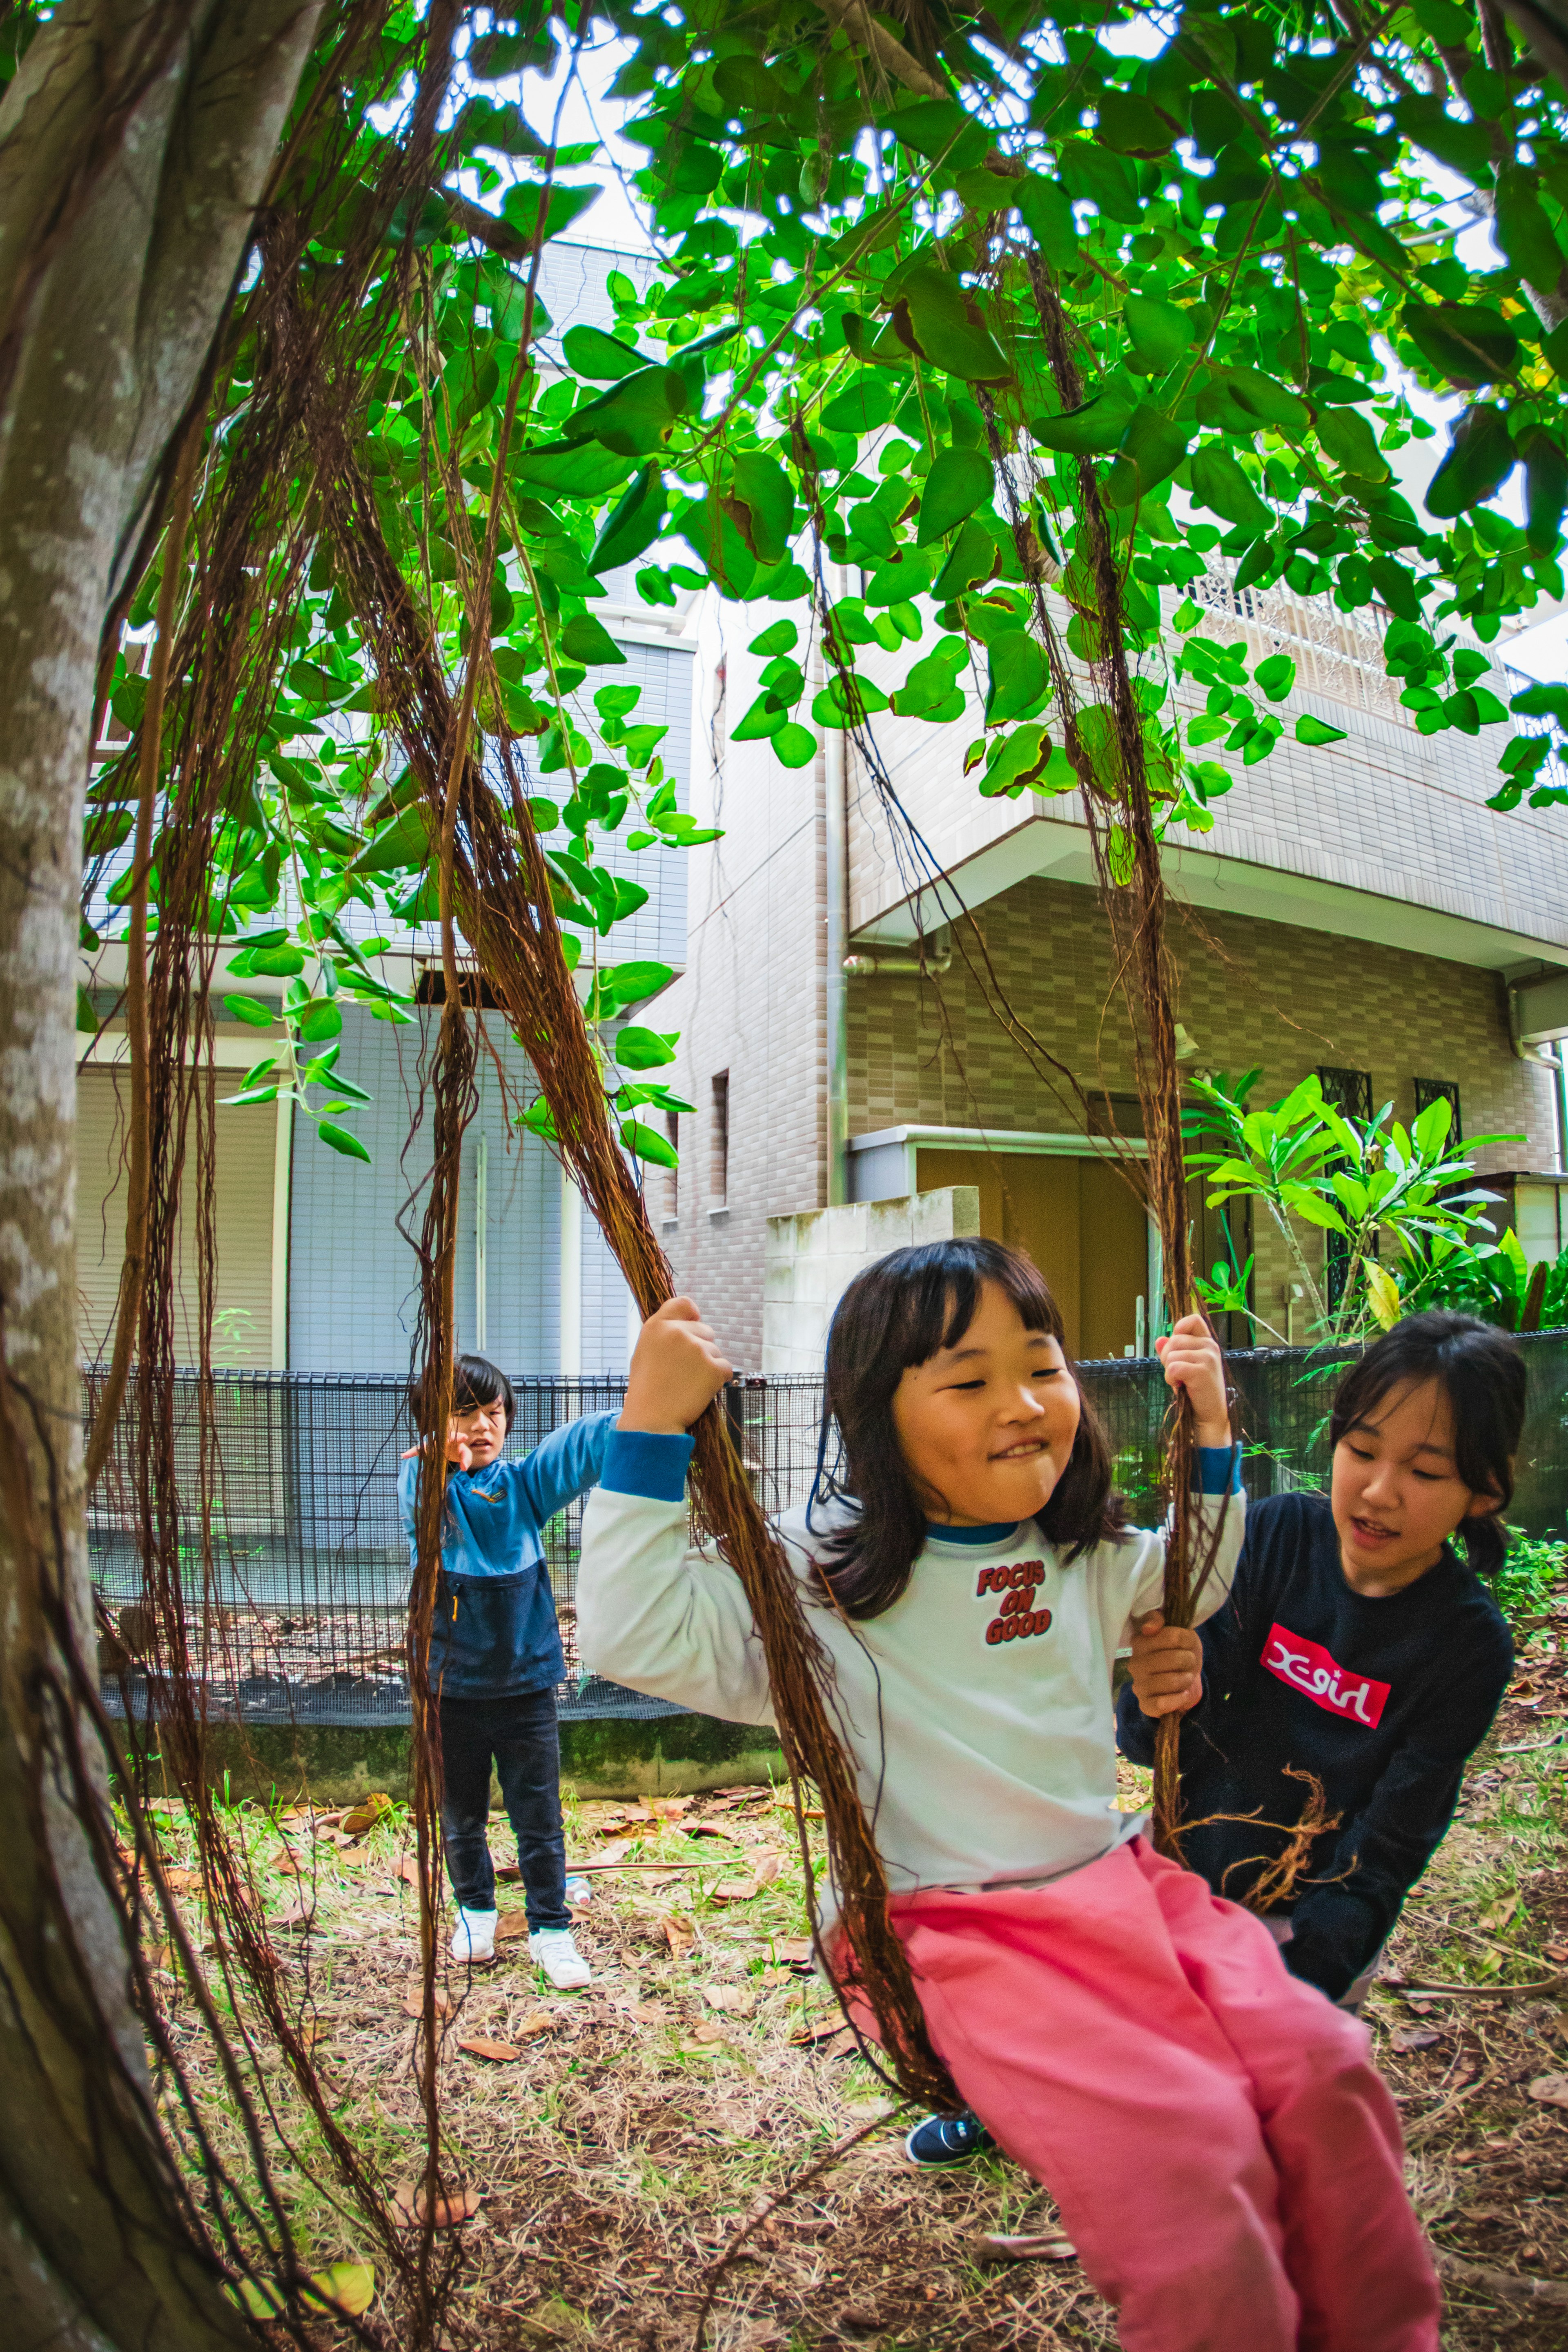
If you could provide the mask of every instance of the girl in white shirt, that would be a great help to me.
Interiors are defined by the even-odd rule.
[[[1029,1260],[994,1243],[962,1240],[895,1251],[849,1285],[830,1329],[825,1429],[839,1442],[838,1475],[778,1528],[831,1668],[839,1733],[855,1762],[931,2040],[963,2097],[1005,2150],[1047,2187],[1098,2291],[1119,2307],[1123,2345],[1163,2352],[1431,2352],[1436,2342],[1436,2283],[1403,2189],[1396,2113],[1370,2061],[1366,2030],[1287,1974],[1268,1928],[1154,1851],[1117,1801],[1110,1664],[1136,1618],[1162,1599],[1163,1537],[1124,1528],[1104,1435],[1077,1386],[1055,1303]],[[613,1680],[731,1721],[772,1721],[768,1670],[739,1580],[719,1557],[689,1547],[683,1492],[690,1429],[731,1370],[689,1300],[673,1299],[642,1328],[619,1423],[584,1517],[577,1626],[584,1665]],[[1165,1378],[1189,1394],[1199,1450],[1199,1555],[1214,1551],[1198,1617],[1224,1603],[1244,1524],[1219,1352],[1200,1318],[1188,1317],[1165,1344]]]

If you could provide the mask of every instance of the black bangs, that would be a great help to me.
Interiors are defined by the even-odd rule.
[[[1017,1309],[1026,1329],[1064,1339],[1061,1314],[1043,1278],[1026,1257],[996,1243],[981,1240],[957,1240],[911,1247],[889,1254],[848,1287],[839,1311],[848,1307],[859,1285],[884,1276],[889,1311],[887,1342],[896,1355],[900,1371],[928,1361],[942,1349],[955,1348],[972,1325],[987,1281],[1001,1289]]]
[[[1455,1468],[1461,1482],[1474,1495],[1496,1497],[1493,1511],[1462,1521],[1456,1531],[1474,1569],[1489,1575],[1501,1566],[1507,1545],[1500,1517],[1513,1499],[1515,1458],[1522,1438],[1529,1376],[1517,1343],[1503,1330],[1467,1315],[1434,1310],[1406,1318],[1373,1344],[1342,1378],[1334,1397],[1330,1423],[1330,1445],[1336,1446],[1356,1427],[1374,1428],[1379,1412],[1396,1389],[1435,1382],[1447,1398],[1453,1423]]]
[[[892,1401],[905,1371],[959,1344],[975,1318],[986,1283],[994,1284],[1015,1306],[1026,1329],[1053,1338],[1066,1349],[1063,1318],[1045,1281],[1029,1259],[998,1243],[976,1238],[915,1245],[891,1253],[854,1278],[838,1304],[829,1330],[822,1440],[814,1502],[842,1496],[859,1507],[853,1527],[836,1544],[825,1578],[847,1615],[858,1620],[878,1616],[900,1598],[926,1538],[927,1522],[898,1441]],[[1038,1522],[1045,1538],[1071,1559],[1093,1543],[1121,1537],[1124,1508],[1111,1489],[1110,1448],[1100,1423],[1080,1392],[1080,1416],[1072,1454]],[[836,1436],[838,1456],[831,1477],[821,1468]]]
[[[452,1411],[458,1414],[500,1401],[504,1406],[507,1429],[510,1430],[515,1415],[515,1395],[509,1377],[487,1357],[465,1352],[455,1359]],[[426,1432],[429,1417],[426,1408],[423,1380],[417,1375],[409,1382],[409,1400],[416,1427]]]

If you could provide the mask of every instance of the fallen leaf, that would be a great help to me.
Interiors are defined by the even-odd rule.
[[[503,1863],[494,1865],[494,1874],[498,1881],[516,1882],[521,1879],[521,1868],[517,1863]]]
[[[405,1988],[402,2001],[403,2013],[407,2017],[419,2018],[424,2015],[424,1988],[416,1981]],[[434,2005],[437,2015],[446,2015],[450,2010],[450,1999],[442,1988],[437,1986],[434,1990]]]
[[[1481,1926],[1494,1930],[1507,1926],[1520,1910],[1521,1896],[1516,1892],[1489,1906],[1479,1914]]]
[[[847,2031],[841,2014],[834,2013],[806,2023],[790,2035],[791,2043],[797,2046],[821,2045]]]
[[[719,1882],[710,1891],[710,1898],[717,1902],[728,1903],[752,1901],[761,1891],[761,1882],[755,1878],[730,1879]]]
[[[375,2293],[375,2270],[371,2263],[342,2262],[331,2265],[327,2270],[311,2274],[310,2285],[314,2293],[306,2296],[307,2305],[319,2299],[323,2305],[354,2317],[366,2312]]]
[[[363,1801],[344,1811],[340,1818],[339,1826],[348,1835],[357,1837],[366,1833],[393,1811],[393,1801],[385,1792],[373,1791]]]
[[[699,1822],[683,1824],[685,1835],[695,1838],[704,1837],[733,1842],[734,1832],[722,1825],[709,1822]]]
[[[498,1943],[527,1938],[529,1931],[526,1910],[518,1909],[498,1914],[496,1938]]]
[[[1557,1964],[1568,1963],[1568,1943],[1549,1943],[1544,1948],[1544,1957],[1549,1960]]]
[[[857,2333],[868,2333],[878,2331],[883,2324],[880,2308],[868,2302],[850,2301],[840,2307],[837,2315],[837,2325]]]
[[[699,2024],[690,2032],[689,2039],[692,2042],[704,2045],[710,2045],[723,2041],[727,2038],[726,2028],[715,2020],[710,2020]]]
[[[1405,1998],[1407,2008],[1415,2014],[1425,2017],[1432,2013],[1436,2005],[1433,2000],[1422,1998],[1417,1995],[1407,1993]]]
[[[696,1938],[696,1927],[689,1915],[676,1910],[662,1915],[658,1922],[668,1948],[672,1957],[678,1959],[683,1958],[694,1945]]]
[[[165,1870],[163,1874],[164,1882],[170,1891],[176,1894],[185,1893],[200,1887],[203,1882],[201,1873],[195,1869],[177,1867]]]
[[[416,1887],[419,1882],[418,1857],[412,1852],[405,1851],[398,1855],[394,1867],[394,1876],[399,1882]]]
[[[446,2196],[437,2195],[433,2209],[433,2221],[437,2229],[451,2227],[465,2221],[479,2211],[482,2200],[479,2191],[464,2188]],[[395,2191],[394,2202],[401,2217],[407,2222],[421,2223],[426,2217],[426,2199],[423,2184],[408,2184]]]
[[[1058,2231],[1012,2235],[995,2234],[982,2235],[971,2241],[971,2252],[976,2261],[994,2263],[1042,2258],[1052,2261],[1064,2262],[1077,2259],[1076,2248],[1064,2233]]]
[[[757,1857],[753,1864],[753,1873],[760,1885],[767,1885],[776,1882],[784,1867],[782,1857],[777,1853],[768,1852]]]
[[[640,1874],[641,1883],[647,1888],[655,1890],[680,1883],[684,1873],[675,1869],[653,1869]]]
[[[694,1801],[691,1795],[670,1797],[652,1797],[643,1801],[648,1811],[658,1818],[677,1819],[689,1809]]]
[[[1528,2095],[1538,2102],[1568,2108],[1568,2074],[1555,2072],[1536,2078],[1528,2084]]]
[[[814,1948],[809,1940],[795,1939],[774,1943],[774,1955],[780,1964],[796,1969],[809,1969],[815,1966]]]
[[[493,2063],[507,2063],[518,2060],[522,2053],[517,2045],[480,2036],[459,2039],[457,2045],[459,2050]]]
[[[285,1845],[267,1858],[267,1866],[282,1874],[301,1875],[306,1866],[291,1849]]]
[[[851,2027],[845,2027],[837,2035],[816,2044],[815,2054],[834,2059],[845,2058],[858,2054],[859,2047],[858,2040]]]
[[[1441,2038],[1438,2032],[1431,2029],[1416,2028],[1404,2028],[1395,2032],[1391,2038],[1391,2049],[1398,2054],[1436,2045]]]
[[[750,2017],[755,2013],[756,2004],[754,1994],[748,1989],[737,1985],[710,1984],[702,1988],[703,1999],[710,2008],[739,2017]]]
[[[584,1862],[567,1861],[566,1870],[569,1876],[574,1870],[589,1869],[597,1871],[609,1868],[630,1853],[634,1840],[623,1839],[607,1844]]]
[[[267,1917],[266,1925],[268,1929],[297,1930],[308,1930],[314,1917],[314,1905],[297,1900],[280,1911]]]
[[[524,2039],[530,2039],[555,2030],[560,2021],[554,2013],[542,2009],[537,2009],[526,2013],[513,2030],[518,2036]]]

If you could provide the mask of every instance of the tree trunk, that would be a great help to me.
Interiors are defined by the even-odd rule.
[[[93,1656],[84,1531],[75,1276],[75,1003],[80,851],[95,667],[111,579],[154,497],[172,437],[202,378],[315,30],[320,0],[68,0],[34,41],[0,109],[0,671],[7,698],[0,741],[0,2337],[10,2352],[148,2347],[172,2352],[256,2340],[218,2286],[179,2203],[173,2161],[155,2118],[141,2031],[130,2004],[125,1927],[94,1860],[84,1822],[104,1779],[69,1761],[82,1732],[53,1624],[69,1622],[81,1656]]]

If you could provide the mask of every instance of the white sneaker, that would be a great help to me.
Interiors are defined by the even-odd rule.
[[[458,1925],[449,1948],[453,1958],[473,1965],[492,1961],[495,1956],[498,1914],[496,1910],[470,1910],[459,1906],[457,1912]]]
[[[543,1969],[553,1988],[562,1990],[580,1989],[592,1982],[592,1972],[588,1963],[579,1951],[569,1929],[535,1931],[529,1936],[530,1957]]]

